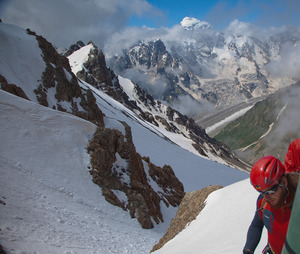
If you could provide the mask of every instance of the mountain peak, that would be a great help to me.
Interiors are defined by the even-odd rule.
[[[185,17],[180,23],[183,28],[187,30],[198,29],[213,29],[213,27],[207,22],[198,20],[198,19],[190,17]]]

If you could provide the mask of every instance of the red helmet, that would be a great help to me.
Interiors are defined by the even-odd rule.
[[[254,188],[258,191],[265,191],[269,189],[273,186],[279,183],[281,176],[285,174],[284,166],[283,165],[280,161],[280,160],[274,157],[269,155],[264,157],[260,159],[254,164],[250,173],[250,180]]]

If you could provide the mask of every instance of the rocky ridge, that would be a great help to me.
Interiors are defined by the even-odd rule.
[[[117,76],[111,69],[106,66],[106,61],[103,52],[94,45],[93,46],[88,55],[87,61],[83,64],[83,68],[76,73],[77,77],[91,84],[96,88],[101,90],[121,103],[141,117],[144,120],[156,126],[161,127],[171,132],[178,133],[192,140],[194,148],[203,156],[208,157],[212,154],[221,158],[229,164],[235,167],[246,169],[248,167],[234,155],[228,147],[207,135],[204,129],[197,125],[193,119],[166,105],[157,100],[143,89],[137,84],[131,82],[132,88],[130,96],[126,93],[119,80],[121,77]],[[159,45],[162,42],[156,41]]]
[[[198,214],[202,211],[205,206],[205,201],[209,194],[216,190],[217,190],[223,187],[219,185],[214,186],[208,186],[198,191],[188,192],[184,196],[176,214],[175,218],[171,220],[170,226],[165,234],[159,241],[152,249],[151,252],[154,252],[162,247],[179,233],[190,223],[195,220]]]
[[[73,114],[84,119],[92,122],[100,126],[104,126],[103,119],[103,114],[97,105],[93,94],[88,90],[86,91],[81,88],[76,77],[72,72],[67,58],[64,57],[57,53],[53,46],[44,38],[27,29],[27,34],[35,37],[42,52],[42,57],[46,67],[43,73],[41,73],[41,79],[37,88],[33,87],[34,93],[36,96],[35,100],[41,105]],[[29,100],[28,96],[25,93],[22,88],[14,84],[9,84],[4,76],[0,75],[1,89],[2,89],[13,94]],[[52,91],[52,90],[54,90],[54,96]]]

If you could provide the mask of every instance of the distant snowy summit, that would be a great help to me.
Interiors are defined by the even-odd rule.
[[[213,29],[213,27],[207,22],[198,20],[198,19],[190,17],[185,17],[180,23],[183,28],[187,30],[198,29],[204,29],[202,30],[209,29]]]

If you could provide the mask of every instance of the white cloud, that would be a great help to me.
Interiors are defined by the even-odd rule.
[[[162,95],[166,88],[166,83],[163,77],[159,77],[155,79],[153,79],[147,75],[144,74],[137,70],[132,69],[128,69],[122,73],[122,77],[123,76],[131,80],[132,80],[149,93],[155,96],[155,97],[159,97]]]
[[[155,39],[159,38],[163,35],[162,29],[157,29],[145,27],[139,28],[141,27],[127,27],[115,33],[107,40],[107,42],[105,45],[104,50],[105,54],[112,55],[116,54],[120,55],[121,54],[123,49],[125,48],[129,48],[133,46],[138,42],[141,40],[146,41],[154,40]],[[168,31],[166,28],[166,32]]]
[[[193,117],[199,115],[204,114],[214,109],[214,106],[208,102],[207,102],[203,100],[200,102],[193,100],[190,96],[186,95],[181,95],[171,103],[170,102],[170,106],[181,113],[190,117]]]
[[[296,80],[300,80],[300,74],[299,70],[300,62],[300,45],[293,45],[290,43],[285,43],[282,47],[280,53],[281,59],[277,61],[273,61],[266,66],[267,71],[268,71],[275,77],[288,77]]]
[[[59,47],[63,46],[67,47],[79,40],[86,42],[93,40],[96,45],[102,48],[106,40],[114,33],[121,30],[132,15],[140,16],[145,14],[152,15],[156,15],[160,12],[156,9],[145,0],[129,0],[125,1],[121,0],[87,0],[83,1],[77,0],[53,0],[49,1],[31,0],[22,1],[16,0],[11,0],[4,5],[6,7],[2,14],[2,21],[20,26],[24,28],[28,28],[45,37],[54,44]]]
[[[242,22],[236,19],[230,23],[228,27],[225,28],[224,32],[227,34],[236,36],[239,35],[253,36],[260,39],[264,39],[269,34],[267,30],[264,30],[250,23]]]
[[[270,135],[266,136],[265,140],[269,146],[276,150],[276,143],[278,147],[278,142],[286,142],[292,135],[296,135],[300,133],[300,119],[299,115],[300,101],[300,85],[298,82],[298,85],[290,86],[288,90],[285,93],[281,100],[284,103],[279,105],[277,109],[279,113],[278,120],[274,126],[274,130]]]

